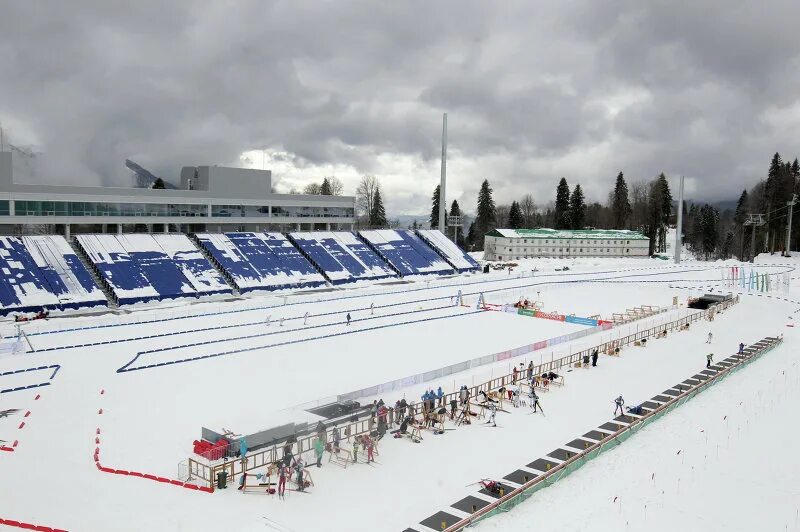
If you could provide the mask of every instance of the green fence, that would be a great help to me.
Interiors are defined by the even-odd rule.
[[[496,501],[466,518],[446,528],[444,532],[454,532],[475,524],[484,519],[500,513],[509,511],[532,496],[537,492],[553,484],[581,467],[586,463],[607,450],[615,448],[640,430],[659,419],[667,413],[683,404],[708,387],[747,365],[782,342],[784,338],[767,338],[756,344],[767,342],[765,346],[759,349],[751,355],[720,371],[712,377],[694,386],[686,386],[687,389],[670,401],[656,408],[647,414],[615,432],[611,436],[583,451],[518,488],[501,497]]]

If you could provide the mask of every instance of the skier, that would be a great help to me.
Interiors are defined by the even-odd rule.
[[[247,473],[245,471],[240,478],[238,490],[243,491],[245,486],[246,482]]]
[[[266,319],[266,323],[265,323],[267,327],[270,325],[271,321],[271,315],[268,315]]]
[[[534,362],[530,361],[527,370],[527,379],[528,377],[529,381],[533,374],[533,363]]]
[[[354,438],[353,449],[353,462],[357,464],[357,457],[359,444],[361,440],[361,436],[359,435]]]
[[[458,403],[456,399],[451,399],[450,404],[450,408],[451,412],[450,413],[450,418],[452,421],[455,417],[455,416],[457,409],[457,405]]]
[[[306,326],[309,315],[309,314],[307,311],[304,315],[304,326],[305,324]]]
[[[496,407],[494,403],[490,403],[489,406],[490,413],[490,417],[486,424],[491,423],[492,423],[492,426],[496,427],[495,416],[496,418]]]
[[[531,406],[532,408],[534,413],[538,411],[541,411],[544,415],[543,409],[540,404],[538,395],[532,390],[530,396],[529,395]]]
[[[282,327],[284,322],[284,317],[281,317],[280,321],[279,326]]]
[[[338,453],[340,446],[340,442],[341,438],[340,433],[338,427],[334,427],[332,433],[333,445],[333,449],[335,453]]]
[[[374,444],[373,440],[369,436],[365,435],[362,440],[365,447],[367,451],[367,463],[374,462],[374,458],[373,454],[374,450]]]
[[[320,469],[323,455],[324,446],[322,441],[320,438],[316,438],[314,442],[314,447],[315,455],[317,459],[316,466]]]
[[[707,360],[707,366],[705,367],[709,368],[711,366],[713,358],[713,353],[710,353],[706,356]]]
[[[744,343],[740,343],[739,345],[739,349],[738,353],[739,355],[743,355],[744,353],[744,349],[745,345]]]
[[[459,391],[459,396],[460,402],[462,405],[466,403],[468,396],[468,391],[466,385],[462,385],[462,386]]]
[[[284,463],[282,463],[279,468],[279,473],[278,494],[280,498],[284,498],[285,496],[286,481],[290,473],[289,467]]]
[[[437,390],[438,405],[443,407],[443,400],[444,395],[441,386],[439,386]]]
[[[516,381],[517,383],[518,371],[516,367],[516,366],[514,366],[512,374],[512,381],[515,385]]]
[[[302,456],[298,455],[297,459],[294,465],[294,467],[297,473],[297,477],[298,491],[304,491],[304,462]]]
[[[374,302],[372,302],[370,306],[370,315],[374,315]]]
[[[713,336],[712,332],[709,331],[706,343],[711,344]]]
[[[624,400],[622,395],[620,395],[614,400],[615,406],[616,404],[614,414],[615,415],[616,415],[618,410],[620,414],[624,414]]]
[[[595,367],[597,366],[598,355],[598,351],[599,350],[595,349],[592,354],[592,366]]]
[[[346,316],[347,324],[349,326],[351,322],[351,316],[349,312],[348,312]]]
[[[500,486],[498,482],[491,480],[486,481],[481,481],[480,484],[488,491],[492,493],[498,494],[500,491]]]
[[[248,451],[248,446],[245,438],[243,436],[239,441],[239,453],[242,460],[246,462],[246,455]]]

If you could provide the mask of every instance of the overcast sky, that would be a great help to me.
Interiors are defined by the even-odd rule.
[[[490,180],[497,203],[508,203],[530,191],[541,205],[553,199],[558,178],[581,184],[590,200],[604,201],[618,171],[623,170],[630,181],[649,179],[663,170],[672,180],[685,174],[689,197],[711,200],[735,198],[764,174],[774,150],[792,158],[800,154],[800,3],[796,1],[754,2],[561,0],[557,2],[415,1],[391,2],[216,1],[54,2],[0,0],[0,122],[11,141],[43,152],[35,180],[61,184],[129,183],[123,160],[130,157],[160,176],[175,179],[182,165],[229,164],[271,168],[282,192],[336,174],[352,194],[360,175],[371,172],[381,178],[390,215],[430,212],[430,196],[439,178],[441,114],[449,112],[448,202],[457,198],[465,210],[474,211],[477,191],[484,177]]]

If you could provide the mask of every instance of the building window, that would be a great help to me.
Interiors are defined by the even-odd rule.
[[[9,205],[9,201],[7,200],[0,200],[0,215],[9,215],[10,211]]]

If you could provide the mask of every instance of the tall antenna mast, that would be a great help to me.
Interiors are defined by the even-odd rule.
[[[446,236],[446,219],[445,215],[446,205],[446,167],[447,145],[447,113],[443,113],[443,120],[442,145],[441,173],[439,207],[439,216],[438,227]]]
[[[675,264],[679,264],[681,260],[682,232],[683,205],[684,187],[684,176],[680,176],[680,180],[679,189],[678,208],[676,228],[676,234],[674,258]]]

